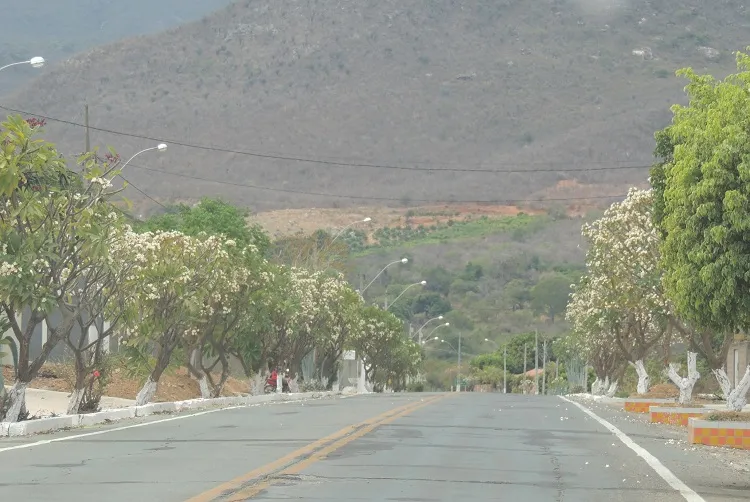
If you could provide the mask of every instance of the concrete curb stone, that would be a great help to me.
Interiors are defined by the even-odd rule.
[[[71,415],[44,418],[14,423],[0,422],[0,437],[14,437],[46,433],[68,428],[87,426],[162,413],[172,413],[182,411],[218,408],[250,406],[274,402],[290,402],[331,397],[343,394],[340,392],[311,392],[294,394],[268,394],[256,396],[245,396],[223,397],[211,399],[196,399],[174,402],[150,403],[146,405],[115,409],[111,409],[89,414]]]

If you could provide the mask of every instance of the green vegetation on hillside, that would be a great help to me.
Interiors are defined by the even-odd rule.
[[[522,240],[533,233],[539,231],[552,221],[549,216],[531,216],[520,212],[517,216],[494,218],[483,216],[477,219],[449,220],[445,223],[441,223],[429,226],[416,226],[384,227],[377,229],[374,233],[375,242],[371,243],[366,242],[367,235],[358,229],[349,231],[341,237],[355,255],[362,256],[379,250],[391,248],[405,248],[450,241],[475,239],[495,234],[507,233],[517,240]]]

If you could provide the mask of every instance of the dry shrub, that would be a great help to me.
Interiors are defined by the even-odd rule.
[[[750,423],[750,412],[743,412],[721,411],[715,411],[702,416],[701,419],[711,421],[718,421],[741,422],[746,422]]]
[[[679,389],[675,385],[667,383],[663,383],[661,384],[657,384],[650,388],[648,392],[642,395],[636,394],[631,394],[631,398],[643,398],[666,399],[670,399],[679,397]]]

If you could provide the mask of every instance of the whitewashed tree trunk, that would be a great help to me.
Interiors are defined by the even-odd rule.
[[[26,389],[28,385],[27,383],[16,381],[7,394],[8,404],[8,409],[4,421],[11,422],[17,422],[25,409],[25,399]]]
[[[265,383],[265,379],[262,371],[260,370],[249,379],[249,383],[250,393],[253,396],[261,395],[264,394]]]
[[[149,403],[153,398],[157,391],[158,383],[149,377],[144,385],[137,395],[135,405],[138,406],[143,406]]]
[[[300,392],[300,387],[297,378],[289,378],[288,382],[290,393],[295,393],[295,394]]]
[[[603,386],[603,383],[598,376],[592,384],[591,390],[591,394],[595,395],[599,395],[601,394],[601,390]]]
[[[277,393],[282,393],[283,391],[283,375],[282,373],[277,371],[276,390]]]
[[[85,393],[85,389],[74,389],[70,396],[66,413],[69,415],[77,414],[79,411],[81,402]]]
[[[727,408],[732,411],[741,411],[747,403],[747,395],[750,390],[750,366],[749,364],[743,377],[733,390],[731,384],[724,368],[712,370],[719,384],[726,401]]]
[[[697,353],[691,352],[687,352],[687,359],[688,373],[687,377],[681,377],[677,371],[678,366],[674,363],[670,364],[667,370],[667,375],[673,383],[677,386],[680,391],[679,400],[679,404],[685,404],[691,401],[693,389],[697,381],[700,377],[700,374],[697,370]]]
[[[644,360],[640,359],[633,363],[629,363],[634,366],[637,374],[638,375],[637,392],[640,395],[646,394],[648,392],[650,385],[650,378],[645,368]]]
[[[617,381],[619,380],[616,380],[611,383],[606,391],[605,395],[610,398],[614,397],[617,391],[619,382]]]
[[[211,393],[206,375],[202,375],[198,381],[200,391],[202,399],[207,399],[211,397]]]

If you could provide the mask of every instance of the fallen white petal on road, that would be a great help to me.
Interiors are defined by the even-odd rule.
[[[628,436],[606,420],[600,417],[584,406],[563,396],[558,396],[563,400],[574,405],[614,434],[624,444],[632,450],[640,457],[666,482],[686,500],[689,502],[707,502],[702,497],[683,482],[666,467],[655,457],[641,446],[636,443]]]

